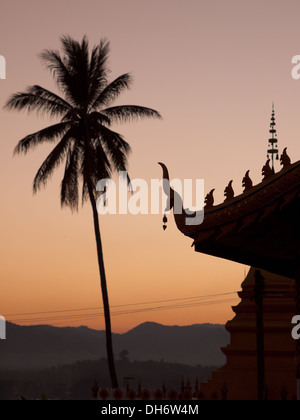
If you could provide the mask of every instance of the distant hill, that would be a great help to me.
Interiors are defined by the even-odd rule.
[[[0,340],[0,370],[19,370],[40,369],[62,365],[75,363],[79,361],[93,361],[105,356],[105,331],[98,331],[83,327],[22,326],[7,323],[7,340]],[[180,327],[176,326],[165,326],[154,323],[144,323],[124,334],[114,334],[113,337],[116,359],[123,350],[127,350],[129,359],[133,361],[159,361],[163,360],[170,363],[179,363],[194,366],[198,365],[207,366],[219,366],[225,363],[225,358],[220,348],[229,344],[229,335],[226,331],[224,326],[207,324]]]

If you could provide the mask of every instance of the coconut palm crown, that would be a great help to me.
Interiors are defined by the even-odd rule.
[[[61,203],[73,209],[78,209],[80,180],[82,183],[83,200],[88,198],[89,182],[95,192],[96,183],[103,178],[109,178],[113,171],[127,171],[127,160],[130,149],[129,145],[120,134],[111,129],[112,123],[116,121],[128,121],[136,118],[149,117],[160,118],[159,113],[152,109],[140,106],[127,105],[121,106],[110,106],[113,101],[125,90],[131,86],[132,78],[130,74],[123,74],[112,82],[108,83],[109,67],[108,69],[109,44],[108,40],[103,40],[89,52],[89,43],[85,36],[80,44],[68,36],[63,36],[61,40],[62,46],[62,54],[54,50],[45,50],[40,55],[42,61],[52,73],[61,96],[37,85],[28,87],[25,92],[20,92],[11,96],[6,105],[7,109],[34,111],[54,117],[59,117],[60,122],[27,136],[20,141],[15,149],[15,153],[25,153],[40,144],[46,142],[57,143],[38,171],[34,180],[33,187],[34,193],[46,183],[56,167],[65,160],[65,171],[61,186]]]

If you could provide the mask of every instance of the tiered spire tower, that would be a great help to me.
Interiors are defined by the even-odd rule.
[[[269,140],[268,159],[270,159],[272,163],[272,169],[275,173],[275,160],[279,160],[278,142],[277,135],[276,125],[275,118],[275,111],[274,104],[273,102],[272,109],[272,113],[271,118],[270,129],[269,133],[270,133],[272,137]]]

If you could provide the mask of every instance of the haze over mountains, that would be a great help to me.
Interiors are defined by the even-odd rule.
[[[98,331],[83,327],[64,327],[60,328],[49,326],[23,326],[7,323],[7,340],[0,340],[0,370],[19,370],[40,369],[74,363],[79,361],[98,360],[105,355],[105,331]],[[220,366],[225,363],[225,357],[220,349],[229,343],[230,337],[223,325],[217,325],[205,324],[180,327],[176,326],[166,326],[148,322],[140,325],[124,334],[114,334],[113,336],[116,360],[122,351],[127,350],[129,360],[146,361],[150,360],[184,364],[192,366],[200,365],[205,366]]]

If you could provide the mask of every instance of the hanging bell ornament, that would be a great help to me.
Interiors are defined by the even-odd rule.
[[[167,215],[164,215],[163,222],[164,223],[163,228],[164,232],[167,228],[167,224],[168,220],[166,216]]]

